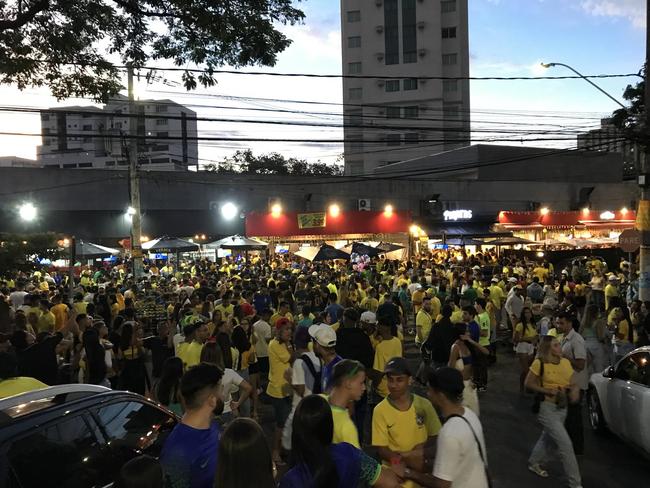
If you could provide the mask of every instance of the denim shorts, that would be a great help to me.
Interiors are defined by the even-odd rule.
[[[271,397],[271,404],[273,408],[275,421],[278,428],[282,429],[291,411],[292,404],[291,403],[291,397],[278,398]]]

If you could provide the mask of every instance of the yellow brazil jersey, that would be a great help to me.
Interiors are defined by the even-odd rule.
[[[395,337],[387,340],[383,340],[376,345],[373,365],[373,369],[383,373],[386,363],[391,359],[395,357],[401,357],[403,353],[402,344],[399,338]],[[376,387],[377,393],[383,397],[386,397],[388,393],[387,382],[386,378],[382,377],[381,382]]]
[[[569,360],[563,357],[558,364],[546,362],[544,364],[543,381],[544,388],[552,389],[563,388],[567,387],[571,384],[571,380],[574,373],[573,368]],[[540,359],[535,359],[530,367],[530,371],[538,377],[540,374]],[[553,397],[547,397],[546,401],[553,401]]]
[[[410,407],[404,411],[398,409],[391,403],[390,398],[385,398],[374,408],[372,420],[372,445],[378,447],[386,447],[394,452],[404,452],[409,451],[426,442],[429,437],[438,435],[441,425],[439,418],[429,400],[417,395],[412,395],[412,401]],[[401,485],[406,488],[413,488],[420,485],[407,481]]]
[[[219,311],[221,314],[222,320],[226,320],[226,318],[232,315],[234,311],[234,307],[231,303],[226,306],[222,305],[224,304],[220,304],[215,307],[215,311]]]
[[[41,314],[38,320],[37,327],[39,333],[44,331],[51,332],[55,332],[56,317],[52,312],[48,311]]]
[[[186,370],[200,363],[200,358],[203,346],[203,345],[195,341],[189,343],[183,343],[178,347],[177,356],[182,360],[185,370]],[[184,344],[184,347],[180,347]]]
[[[527,340],[531,340],[535,339],[538,335],[537,331],[534,327],[535,326],[530,326],[530,325],[526,327],[526,330],[522,338]],[[524,324],[520,323],[516,325],[515,329],[515,333],[519,333],[521,334],[523,329],[523,325]]]
[[[430,332],[432,326],[433,320],[432,315],[422,308],[417,314],[416,319],[416,329],[417,333],[416,337],[415,342],[419,344],[423,343],[427,338]]]
[[[359,437],[357,429],[351,418],[348,410],[330,403],[332,414],[334,429],[332,443],[334,444],[346,442],[352,445],[358,449],[360,449]],[[329,401],[329,397],[325,395],[320,395],[327,399]]]
[[[375,298],[370,297],[366,297],[361,301],[360,308],[364,310],[373,311],[371,312],[376,312],[377,309],[379,305],[379,301]]]
[[[285,371],[290,365],[291,354],[285,344],[280,343],[277,339],[272,339],[268,346],[269,366],[267,394],[272,397],[277,398],[283,398],[288,396],[290,392],[289,385],[284,376]]]

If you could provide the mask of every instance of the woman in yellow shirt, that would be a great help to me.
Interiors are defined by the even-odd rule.
[[[567,402],[577,402],[579,398],[579,388],[573,380],[574,372],[570,361],[562,356],[562,349],[560,343],[554,337],[546,336],[540,341],[538,358],[533,361],[525,382],[526,388],[536,393],[544,395],[544,401],[540,402],[538,420],[543,427],[543,431],[532,452],[528,461],[528,469],[541,477],[548,477],[548,472],[543,469],[541,463],[550,457],[550,444],[554,443],[559,453],[568,482],[570,487],[577,487],[582,486],[579,468],[574,452],[572,443],[564,425],[567,415]]]
[[[533,318],[532,310],[528,307],[524,307],[520,317],[520,321],[515,327],[513,341],[515,345],[515,349],[520,365],[520,394],[524,394],[524,382],[533,359],[536,345],[538,340],[538,333]]]

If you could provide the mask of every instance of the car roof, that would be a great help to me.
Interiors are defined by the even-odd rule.
[[[32,414],[45,412],[50,409],[61,407],[68,404],[74,404],[81,400],[97,396],[134,395],[125,391],[115,391],[108,388],[96,385],[78,384],[70,384],[49,387],[27,392],[0,400],[0,425],[10,423],[18,419]]]

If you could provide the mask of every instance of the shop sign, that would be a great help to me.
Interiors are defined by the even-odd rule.
[[[612,220],[616,217],[614,213],[610,211],[606,211],[600,214],[600,219],[605,220]]]
[[[444,220],[447,221],[470,220],[473,218],[473,210],[460,209],[462,210],[448,210],[443,213]]]
[[[322,228],[326,227],[326,212],[317,212],[315,213],[301,213],[297,214],[298,223],[299,229],[314,228]]]

